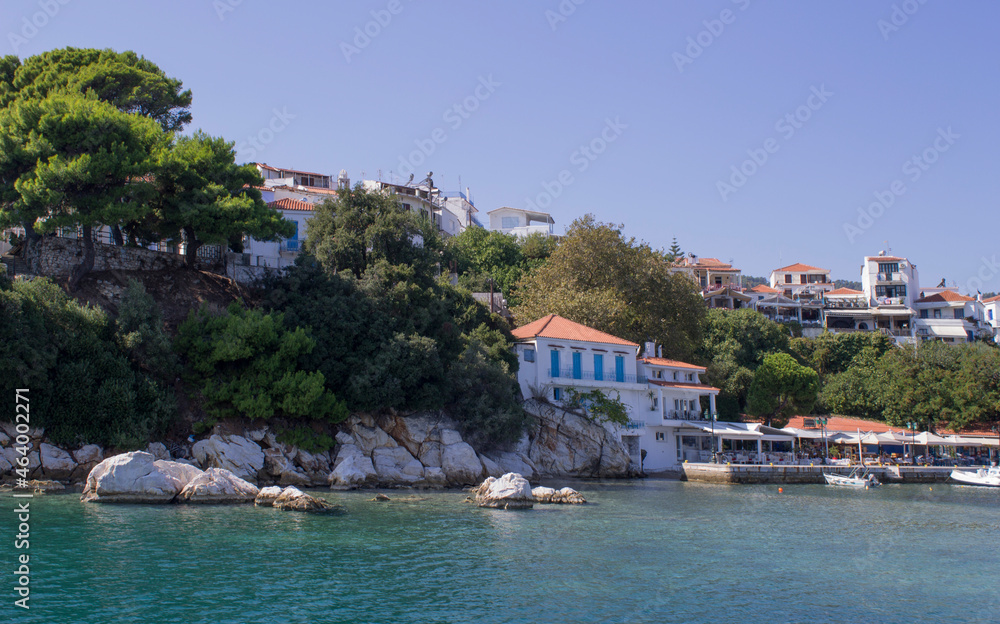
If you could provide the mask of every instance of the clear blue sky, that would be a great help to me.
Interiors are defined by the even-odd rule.
[[[264,2],[257,0],[178,0],[167,2],[4,0],[0,22],[5,52],[25,57],[61,46],[131,48],[155,62],[194,91],[194,128],[238,142],[238,159],[333,174],[345,168],[353,180],[415,171],[418,180],[432,169],[437,186],[449,191],[468,186],[481,213],[503,206],[546,205],[560,233],[574,218],[591,212],[601,221],[623,223],[628,234],[665,248],[675,235],[684,250],[732,261],[747,274],[762,275],[798,261],[833,270],[834,278],[857,279],[862,258],[887,246],[917,263],[924,286],[946,278],[965,290],[978,274],[984,291],[1000,290],[997,241],[1000,83],[998,79],[1000,4],[986,1],[874,0],[815,2],[724,0],[689,2],[600,2],[596,0],[520,2]],[[877,192],[886,204],[861,217],[858,210],[876,201]],[[45,1],[60,7],[51,18],[44,14]],[[25,18],[43,24],[36,32],[25,26]]]

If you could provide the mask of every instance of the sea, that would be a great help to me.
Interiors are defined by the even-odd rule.
[[[30,500],[29,549],[16,549],[19,523],[11,493],[0,494],[0,622],[35,623],[411,623],[676,623],[833,623],[1000,622],[1000,489],[940,484],[887,485],[869,491],[818,485],[716,485],[649,479],[617,482],[585,481],[545,483],[576,488],[590,501],[586,506],[542,505],[519,511],[480,509],[465,501],[467,493],[387,490],[390,502],[373,502],[373,492],[313,492],[346,509],[341,515],[311,515],[250,506],[130,505],[84,504],[73,494],[36,495]],[[18,606],[18,555],[30,553],[28,610]]]

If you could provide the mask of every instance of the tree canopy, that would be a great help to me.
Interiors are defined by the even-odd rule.
[[[474,292],[490,291],[490,279],[493,284],[493,289],[502,293],[514,306],[518,303],[513,288],[525,273],[544,264],[557,246],[557,239],[540,233],[533,233],[525,238],[476,227],[469,228],[447,241],[446,249],[459,274],[458,285]]]
[[[789,418],[796,413],[808,413],[815,402],[819,388],[819,379],[817,373],[811,369],[797,363],[794,358],[785,353],[774,353],[766,356],[761,364],[754,373],[748,396],[748,410],[751,414],[763,417],[766,425],[781,427],[787,424]]]
[[[685,276],[670,272],[670,264],[664,253],[624,235],[619,226],[597,222],[591,214],[573,222],[561,242],[545,264],[530,272],[518,282],[514,292],[522,301],[513,311],[519,322],[530,322],[552,312],[586,325],[638,343],[654,341],[663,346],[664,354],[680,359],[689,358],[700,343],[705,306],[695,284]]]

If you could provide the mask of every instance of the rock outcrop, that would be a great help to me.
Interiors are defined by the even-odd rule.
[[[334,506],[327,502],[307,494],[292,485],[283,489],[281,493],[274,499],[272,506],[283,511],[294,511],[318,513],[330,513],[338,510]]]
[[[244,479],[256,481],[264,466],[264,453],[260,445],[253,441],[238,435],[219,435],[215,434],[194,444],[192,448],[192,454],[202,468],[216,467],[225,469]]]
[[[42,471],[46,478],[53,480],[64,480],[69,478],[77,467],[77,463],[68,452],[58,447],[43,442],[40,445],[40,462]]]
[[[184,486],[178,496],[180,502],[193,503],[226,504],[253,503],[259,492],[256,486],[238,477],[228,470],[216,468],[210,468],[196,476]]]
[[[525,402],[525,409],[537,418],[537,424],[514,450],[524,452],[543,476],[595,477],[631,477],[629,456],[616,434],[608,428],[560,408],[533,400]]]
[[[545,504],[587,504],[586,499],[578,492],[572,488],[566,487],[557,490],[553,488],[545,487],[537,487],[532,489],[532,495],[535,502]]]
[[[333,469],[328,478],[331,487],[339,489],[350,489],[375,485],[378,481],[378,475],[375,469],[371,458],[365,455],[356,444],[346,444],[341,446]]]
[[[186,464],[155,459],[153,455],[145,452],[135,451],[108,458],[99,463],[89,474],[81,500],[87,502],[132,503],[171,503],[188,483],[203,472],[196,468]]]
[[[254,501],[256,506],[273,506],[274,502],[282,492],[282,488],[277,486],[269,486],[260,489],[259,492]]]
[[[532,507],[534,500],[529,482],[521,475],[514,473],[507,473],[499,478],[489,477],[474,491],[476,504],[481,507],[504,509],[527,509]]]

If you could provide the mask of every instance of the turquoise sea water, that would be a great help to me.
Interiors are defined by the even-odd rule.
[[[520,512],[478,509],[464,502],[464,492],[415,493],[422,501],[369,502],[372,492],[319,494],[348,508],[346,516],[312,516],[251,507],[139,506],[84,505],[73,495],[46,495],[31,499],[31,611],[15,609],[14,498],[0,494],[0,570],[0,622],[65,623],[154,622],[478,622],[997,622],[1000,617],[1000,490],[944,485],[888,485],[873,491],[840,490],[817,485],[761,486],[725,486],[650,480],[621,483],[573,482],[594,504],[583,506],[540,506]],[[392,497],[410,496],[409,492],[387,492]]]

